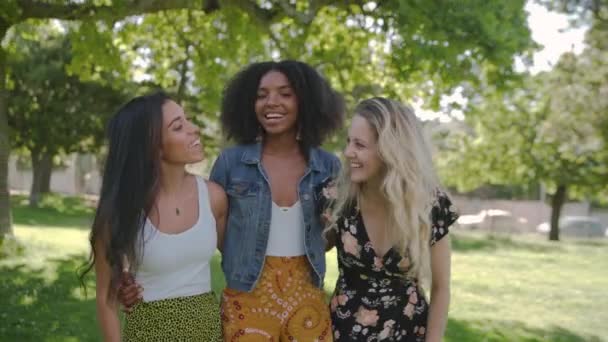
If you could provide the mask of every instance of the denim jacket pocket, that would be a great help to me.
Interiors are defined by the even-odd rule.
[[[231,211],[229,214],[233,211],[240,216],[250,215],[256,209],[255,206],[257,202],[257,198],[259,193],[259,184],[247,181],[233,181],[227,186],[226,192],[229,198]]]
[[[242,181],[234,181],[229,184],[226,191],[229,196],[240,198],[238,197],[245,197],[254,196],[258,193],[259,187],[257,183],[248,181]]]

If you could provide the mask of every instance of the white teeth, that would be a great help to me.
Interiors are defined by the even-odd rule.
[[[265,117],[267,119],[279,119],[283,117],[284,116],[283,114],[275,113],[268,113],[270,114],[266,114]]]
[[[199,139],[195,140],[192,144],[191,142],[190,147],[194,147],[199,146],[201,145],[200,140],[201,139]]]

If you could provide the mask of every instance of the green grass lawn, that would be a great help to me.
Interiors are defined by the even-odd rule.
[[[494,237],[477,234],[453,233],[452,299],[446,341],[608,341],[608,241],[568,240],[553,244],[540,237]],[[40,209],[27,208],[24,197],[14,196],[13,201],[16,241],[5,241],[0,248],[0,341],[100,341],[95,318],[94,287],[90,287],[87,297],[80,289],[75,271],[85,261],[88,250],[88,228],[94,211],[80,199],[52,196],[46,199]],[[326,292],[331,293],[337,275],[335,251],[327,254],[329,272],[326,278]],[[214,260],[214,289],[219,293],[224,284],[220,269],[218,254]],[[92,286],[94,282],[91,276],[88,282]]]

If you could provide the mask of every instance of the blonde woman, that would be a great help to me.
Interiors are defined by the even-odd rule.
[[[326,232],[336,243],[340,273],[331,303],[331,313],[335,341],[441,341],[446,325],[450,294],[450,243],[447,237],[448,227],[457,217],[449,199],[441,189],[432,165],[431,155],[412,109],[394,101],[382,98],[372,98],[361,102],[356,108],[348,136],[343,171],[330,219],[331,224]],[[430,305],[423,293],[421,283],[432,278]],[[323,194],[327,197],[336,191],[324,187]]]

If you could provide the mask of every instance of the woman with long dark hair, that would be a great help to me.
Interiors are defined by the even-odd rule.
[[[187,119],[182,108],[162,92],[149,95],[135,98],[122,107],[112,119],[108,127],[109,152],[106,160],[100,197],[90,237],[92,251],[89,266],[82,276],[95,267],[98,321],[106,341],[131,341],[168,340],[188,340],[221,341],[221,328],[218,303],[211,291],[210,261],[217,246],[221,246],[227,208],[227,199],[222,187],[186,172],[185,166],[203,159],[199,128]],[[132,274],[143,289],[141,301],[132,308],[130,314],[126,316],[124,329],[121,333],[118,315],[117,289],[124,271]]]

